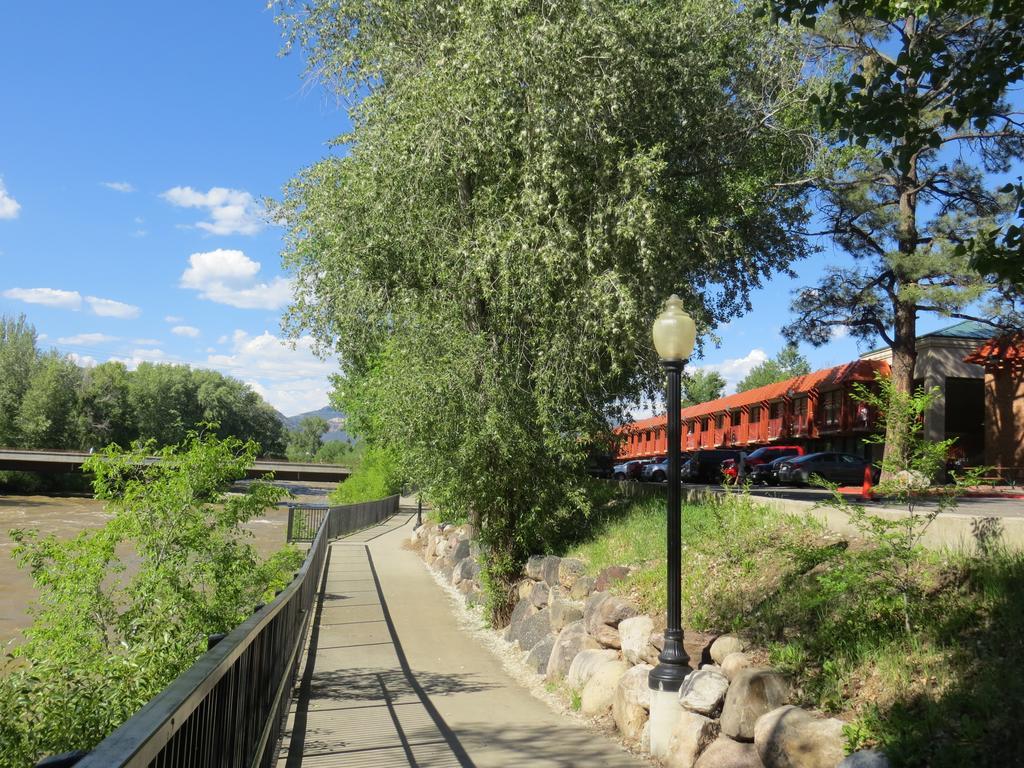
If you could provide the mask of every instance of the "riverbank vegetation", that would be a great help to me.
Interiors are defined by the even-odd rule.
[[[157,446],[178,445],[199,422],[218,423],[217,435],[259,442],[265,455],[284,455],[286,433],[277,412],[246,384],[215,371],[170,364],[141,363],[132,371],[125,364],[113,361],[90,366],[79,366],[72,357],[39,348],[35,328],[23,317],[0,316],[0,448],[98,450],[113,443],[127,449],[135,441],[153,441]]]
[[[30,572],[39,595],[24,642],[7,651],[0,686],[0,765],[29,766],[45,755],[93,746],[185,670],[205,651],[208,635],[229,631],[288,582],[303,556],[291,546],[264,560],[257,556],[242,525],[276,503],[286,492],[266,483],[253,483],[244,494],[224,491],[243,476],[259,451],[254,442],[219,438],[211,431],[189,434],[181,445],[158,450],[149,445],[126,451],[112,446],[87,460],[97,498],[105,500],[112,518],[100,529],[86,531],[67,541],[25,530],[11,532],[17,543],[13,556]],[[155,453],[159,462],[147,464],[142,459]]]

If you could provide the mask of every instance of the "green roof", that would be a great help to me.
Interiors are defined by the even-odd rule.
[[[998,334],[998,330],[987,324],[975,321],[962,321],[962,322],[923,335],[918,338],[932,338],[936,337],[986,340]]]

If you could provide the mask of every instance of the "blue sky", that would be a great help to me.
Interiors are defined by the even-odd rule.
[[[214,2],[63,4],[18,4],[5,11],[0,59],[3,117],[0,121],[0,314],[25,313],[43,337],[42,346],[54,346],[86,364],[110,359],[168,361],[219,369],[248,382],[287,416],[325,405],[335,361],[315,358],[305,337],[294,350],[281,344],[280,316],[288,300],[288,286],[279,262],[283,231],[261,220],[259,200],[278,196],[287,179],[330,152],[326,142],[349,127],[344,113],[323,90],[303,82],[299,57],[279,57],[280,33],[263,3],[220,0]],[[799,281],[779,277],[754,296],[754,311],[720,331],[724,342],[697,363],[721,370],[731,384],[783,345],[777,329],[787,322],[790,290],[814,281],[830,253],[796,265]],[[815,368],[848,361],[858,354],[854,341],[841,337],[824,349],[802,348]],[[948,324],[940,319],[922,318],[922,332]]]

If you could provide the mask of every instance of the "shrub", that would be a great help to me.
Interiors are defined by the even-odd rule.
[[[367,447],[353,469],[353,473],[331,494],[331,501],[336,504],[348,504],[379,499],[398,493],[402,486],[402,477],[397,461],[391,452],[385,448]]]

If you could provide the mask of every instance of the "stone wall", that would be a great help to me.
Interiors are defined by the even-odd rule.
[[[504,639],[523,654],[528,666],[571,700],[583,715],[612,724],[623,740],[639,752],[649,752],[649,702],[648,673],[658,662],[665,619],[641,614],[632,603],[607,591],[610,585],[628,575],[628,567],[611,567],[592,577],[581,560],[537,555],[527,561],[509,624],[502,629]],[[880,752],[866,751],[844,756],[843,722],[791,705],[791,681],[780,672],[755,665],[742,638],[685,631],[684,646],[694,668],[680,692],[681,713],[673,729],[665,765],[672,768],[882,768],[889,764]],[[430,568],[441,572],[470,605],[482,605],[480,553],[468,527],[428,523],[413,533],[412,542]]]

